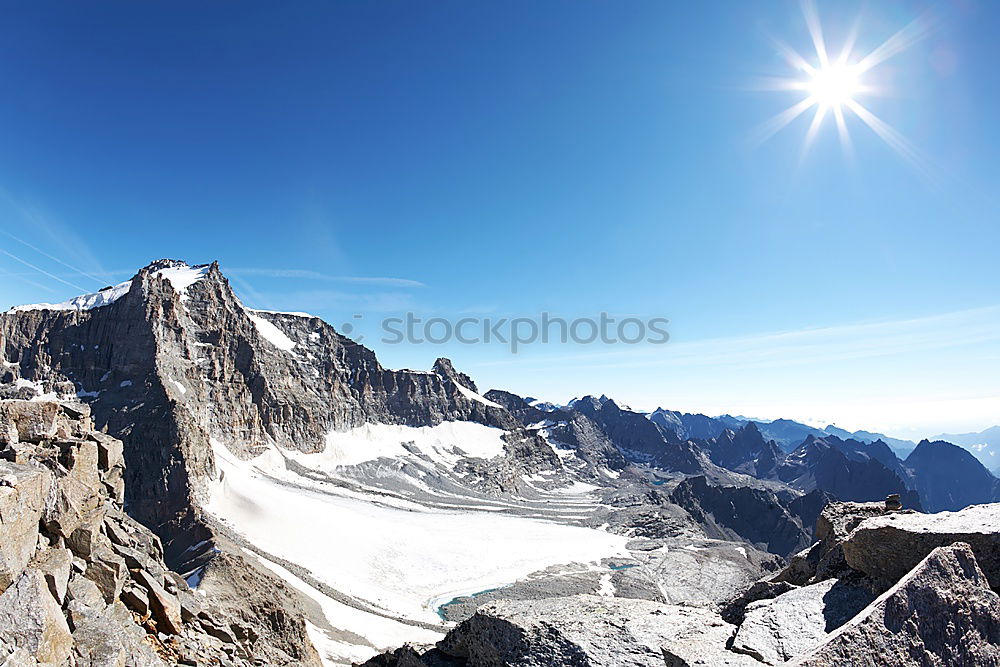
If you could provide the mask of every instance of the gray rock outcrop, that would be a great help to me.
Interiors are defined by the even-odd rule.
[[[422,652],[409,647],[373,659],[365,665],[389,667],[448,665],[474,667],[651,667],[697,665],[748,667],[760,664],[752,658],[726,650],[726,643],[732,636],[734,628],[708,609],[666,605],[649,601],[581,595],[570,598],[555,598],[537,601],[507,601],[490,603],[480,608],[475,615],[452,630],[435,648]]]
[[[803,653],[833,630],[854,616],[873,600],[873,596],[863,587],[832,579],[792,589],[772,599],[765,599],[749,604],[731,646],[732,650],[750,655],[767,664],[776,665],[787,661]]]
[[[943,512],[935,514],[907,513],[893,513],[867,519],[859,523],[844,541],[842,547],[847,565],[872,577],[879,588],[884,590],[910,571],[935,548],[963,541],[970,545],[981,568],[994,590],[1000,590],[1000,504],[971,506],[956,512]]]
[[[856,617],[794,663],[802,667],[845,665],[880,667],[974,665],[979,666],[1000,665],[1000,597],[991,590],[968,545],[957,544],[935,549],[912,570]]]
[[[273,637],[218,609],[202,596],[195,595],[180,576],[168,570],[159,538],[122,512],[120,488],[123,464],[121,442],[93,430],[87,407],[40,401],[0,400],[0,431],[11,435],[0,448],[0,579],[4,583],[0,597],[0,664],[152,667],[169,664],[248,665],[261,658],[272,664],[318,664],[318,656],[309,644],[302,619],[284,619],[284,626],[298,626],[291,656],[273,645]]]

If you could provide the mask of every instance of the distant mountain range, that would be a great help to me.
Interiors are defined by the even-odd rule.
[[[716,417],[710,417],[702,414],[682,413],[658,408],[649,417],[661,425],[677,432],[680,437],[705,439],[716,437],[727,428],[738,429],[748,423],[754,422],[764,437],[777,443],[785,452],[790,452],[810,436],[821,438],[830,435],[843,439],[852,439],[863,443],[884,442],[897,456],[904,458],[917,447],[915,442],[891,437],[884,434],[860,430],[851,432],[833,425],[829,425],[822,429],[789,419],[766,420],[739,416],[723,415]],[[934,439],[947,439],[943,437]]]
[[[933,440],[941,440],[961,446],[969,451],[987,467],[1000,473],[1000,426],[993,426],[979,432],[956,434],[942,434],[934,437]]]

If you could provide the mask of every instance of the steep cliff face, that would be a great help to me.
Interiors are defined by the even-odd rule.
[[[830,493],[839,499],[862,502],[881,500],[891,493],[899,494],[905,507],[917,508],[922,507],[917,492],[909,488],[907,481],[900,476],[905,473],[896,458],[882,442],[871,445],[851,440],[844,441],[834,436],[819,438],[809,436],[798,448],[786,457],[777,469],[777,477],[794,488],[807,492],[818,488]]]
[[[706,478],[700,476],[686,479],[677,485],[670,495],[670,500],[686,510],[694,520],[703,525],[711,536],[723,539],[744,539],[760,548],[786,557],[807,546],[811,539],[811,525],[799,515],[794,514],[788,503],[782,501],[773,492],[766,489],[717,485],[710,484]]]
[[[127,504],[132,515],[166,535],[177,535],[179,525],[190,539],[204,539],[196,527],[198,482],[215,474],[211,442],[215,438],[244,459],[273,446],[304,452],[323,451],[328,433],[368,423],[431,425],[454,419],[507,428],[520,426],[506,410],[480,396],[474,384],[441,359],[432,372],[384,370],[372,351],[342,336],[320,319],[306,315],[252,311],[241,304],[216,264],[190,267],[180,261],[160,260],[141,270],[130,282],[117,286],[103,296],[50,307],[20,307],[0,315],[0,351],[5,381],[29,393],[74,394],[91,405],[97,426],[125,441]],[[168,557],[190,545],[168,545]],[[93,303],[107,304],[87,309]]]

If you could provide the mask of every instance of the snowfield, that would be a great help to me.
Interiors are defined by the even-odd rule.
[[[247,308],[246,312],[260,334],[264,338],[277,348],[287,352],[291,352],[296,343],[292,340],[276,326],[267,320],[255,314]]]
[[[328,436],[327,450],[316,455],[269,450],[251,461],[240,461],[222,443],[212,441],[219,473],[205,509],[262,551],[305,568],[315,578],[356,601],[348,606],[327,596],[272,562],[263,563],[320,604],[329,627],[364,637],[372,646],[351,645],[348,651],[334,634],[320,644],[330,663],[345,662],[411,641],[428,641],[434,632],[411,622],[441,626],[436,607],[458,596],[504,585],[555,564],[594,563],[605,558],[627,556],[626,538],[602,531],[491,511],[441,509],[402,499],[353,491],[300,476],[286,469],[284,456],[321,473],[377,458],[413,454],[401,444],[409,443],[445,466],[459,459],[458,451],[484,458],[502,453],[501,430],[466,422],[448,422],[434,427],[371,425]],[[322,632],[319,622],[311,633]]]
[[[322,453],[306,455],[289,452],[297,461],[311,468],[329,471],[339,466],[355,465],[380,458],[401,458],[411,454],[407,446],[414,446],[437,463],[450,467],[463,457],[492,458],[504,454],[503,431],[472,422],[446,422],[432,427],[415,427],[380,424],[367,424],[344,432],[332,431],[326,436],[326,448]]]

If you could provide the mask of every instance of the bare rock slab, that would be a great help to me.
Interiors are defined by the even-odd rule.
[[[851,568],[869,574],[882,589],[888,588],[909,572],[936,548],[960,542],[970,545],[980,568],[994,590],[1000,590],[1000,503],[971,506],[956,512],[942,512],[934,514],[907,513],[894,513],[867,519],[857,526],[842,545],[845,559]]]
[[[18,577],[33,555],[38,541],[39,520],[43,512],[52,476],[45,470],[36,467],[0,461],[0,592],[6,590]]]
[[[803,667],[816,667],[832,665],[852,665],[856,667],[901,667],[913,665],[947,666],[958,665],[981,666],[1000,665],[1000,596],[992,591],[969,546],[964,543],[935,549],[912,570],[857,616],[793,664]]]
[[[765,664],[775,665],[783,663],[804,653],[834,630],[867,606],[874,598],[866,589],[833,579],[791,590],[774,598],[753,602],[747,606],[745,617],[733,641],[732,650],[752,656]]]
[[[26,651],[42,664],[63,665],[72,651],[73,641],[65,618],[60,607],[52,595],[42,572],[29,568],[0,597],[0,636],[6,642]]]
[[[481,667],[539,667],[543,665],[555,667],[662,667],[665,661],[670,665],[726,665],[741,666],[760,665],[754,659],[727,651],[725,645],[735,628],[707,609],[672,606],[649,601],[581,595],[568,598],[553,598],[535,601],[498,601],[482,606],[474,616],[451,631],[437,646],[440,653]]]

